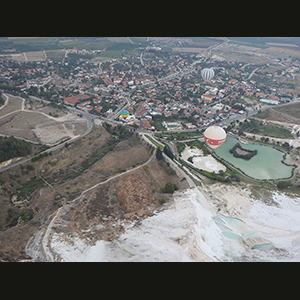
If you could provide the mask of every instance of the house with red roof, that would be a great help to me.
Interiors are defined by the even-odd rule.
[[[90,96],[84,94],[81,94],[77,95],[69,97],[65,97],[63,101],[65,104],[69,105],[74,106],[82,100],[89,98]]]
[[[231,79],[227,82],[230,84],[234,84],[237,83],[237,80],[235,79]]]

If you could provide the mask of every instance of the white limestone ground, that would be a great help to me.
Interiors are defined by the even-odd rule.
[[[250,261],[300,261],[300,199],[289,197],[284,194],[277,192],[272,195],[277,205],[267,205],[263,202],[252,198],[248,189],[242,190],[236,187],[222,184],[217,184],[213,186],[199,189],[188,189],[183,192],[177,192],[174,201],[170,204],[166,204],[166,209],[142,221],[142,225],[128,227],[124,234],[112,242],[98,241],[93,245],[77,236],[65,236],[61,233],[53,233],[51,241],[51,249],[64,261]]]
[[[190,147],[186,146],[186,147],[182,153],[182,158],[187,161],[189,157],[193,156],[193,165],[197,168],[210,172],[214,172],[213,171],[217,173],[221,170],[225,172],[226,171],[226,167],[222,164],[218,162],[215,158],[210,155],[203,156],[203,151],[197,148],[191,149]]]

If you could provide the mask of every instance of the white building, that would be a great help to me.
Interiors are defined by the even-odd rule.
[[[177,130],[181,130],[181,125],[179,123],[175,122],[169,122],[163,121],[162,124],[165,128],[166,126],[167,131]]]

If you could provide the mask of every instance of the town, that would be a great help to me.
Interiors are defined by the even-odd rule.
[[[0,125],[1,129],[0,192],[0,261],[265,261],[300,260],[299,243],[300,214],[299,201],[300,175],[300,38],[218,37],[1,37],[0,42]],[[211,135],[216,130],[222,134]]]
[[[246,116],[254,113],[264,106],[275,105],[297,100],[299,95],[295,92],[293,84],[286,81],[300,71],[300,60],[293,58],[278,58],[269,64],[254,64],[232,61],[220,60],[211,55],[181,52],[167,51],[159,47],[138,47],[130,51],[122,51],[122,55],[118,58],[113,58],[98,62],[92,61],[90,52],[73,50],[61,61],[48,58],[44,61],[35,61],[21,62],[1,57],[0,74],[0,87],[2,91],[28,98],[34,96],[56,107],[71,106],[94,115],[113,120],[117,120],[137,129],[153,131],[170,131],[202,129],[213,124],[226,124],[226,120],[234,120],[235,116]],[[215,75],[209,82],[202,80],[201,73],[202,68],[213,68]],[[128,110],[130,116],[125,120],[119,115],[122,109]],[[286,79],[281,83],[280,78]]]

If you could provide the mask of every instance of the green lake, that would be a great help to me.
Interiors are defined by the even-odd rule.
[[[234,166],[242,171],[247,175],[253,178],[262,180],[263,179],[272,179],[287,178],[292,175],[293,166],[289,166],[282,163],[284,153],[270,146],[266,146],[257,144],[246,144],[240,143],[244,149],[254,150],[258,150],[257,154],[249,160],[245,160],[241,158],[237,158],[232,155],[229,151],[239,140],[235,138],[227,135],[226,141],[214,151],[219,157],[224,159]]]

